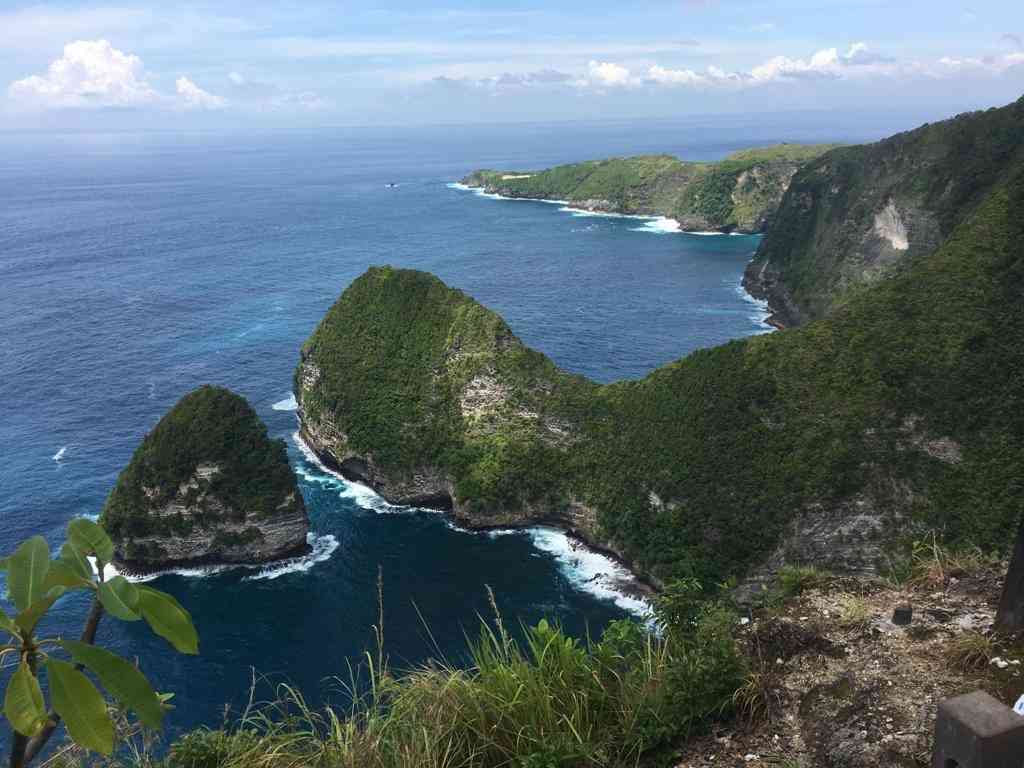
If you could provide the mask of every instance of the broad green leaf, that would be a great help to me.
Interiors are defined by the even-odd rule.
[[[80,746],[105,755],[112,754],[114,741],[114,729],[103,697],[86,676],[69,663],[52,658],[47,660],[46,666],[53,708],[63,719],[68,732],[73,740]]]
[[[56,560],[51,562],[50,569],[44,581],[44,588],[47,592],[54,587],[61,586],[69,590],[87,588],[92,587],[92,581],[79,575],[73,567],[63,560]]]
[[[135,621],[141,618],[139,611],[139,589],[122,576],[116,576],[99,586],[98,593],[99,600],[105,609],[114,617],[126,621]]]
[[[113,557],[113,545],[109,537],[98,524],[86,518],[75,518],[68,524],[68,538],[77,550],[84,555],[94,555],[104,563],[110,563]]]
[[[198,636],[188,612],[170,595],[145,586],[138,586],[139,609],[154,632],[164,638],[180,652],[188,654],[198,654]]]
[[[14,622],[27,633],[31,634],[40,620],[54,603],[58,599],[67,591],[65,587],[59,585],[50,589],[45,595],[15,617]]]
[[[65,542],[61,548],[59,560],[66,565],[75,573],[79,576],[92,582],[94,577],[94,573],[92,568],[85,556],[70,542]]]
[[[75,641],[64,641],[59,644],[69,653],[75,662],[84,666],[94,673],[108,692],[121,703],[136,713],[143,724],[154,729],[162,728],[164,709],[159,698],[143,674],[130,662],[104,649],[91,645]]]
[[[19,627],[15,623],[1,608],[0,610],[0,629],[14,635],[19,635],[20,633]]]
[[[42,729],[47,720],[46,711],[42,693],[38,682],[26,663],[22,662],[9,681],[5,696],[4,713],[14,730],[25,736],[34,736]]]
[[[23,611],[42,597],[45,592],[43,584],[50,567],[50,552],[46,541],[40,536],[34,536],[20,545],[13,555],[9,556],[8,571],[8,588],[11,599],[19,611]]]

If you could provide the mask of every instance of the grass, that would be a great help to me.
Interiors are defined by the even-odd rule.
[[[797,596],[810,589],[824,586],[830,580],[830,574],[813,566],[799,565],[787,565],[780,568],[777,575],[777,588],[785,600]]]
[[[998,654],[1000,645],[995,637],[975,632],[964,632],[949,643],[945,650],[945,655],[951,666],[965,673],[978,673],[987,671],[990,663]]]
[[[885,568],[887,580],[895,586],[905,586],[936,589],[944,587],[950,577],[976,576],[1001,565],[1002,557],[1000,553],[991,551],[986,552],[976,545],[951,546],[944,543],[933,529],[924,536],[903,545],[903,553],[889,559]]]
[[[838,620],[838,625],[842,628],[850,630],[863,630],[870,624],[873,614],[867,602],[862,598],[852,595],[848,595],[841,598]]]
[[[143,768],[571,768],[582,765],[613,768],[637,765],[639,761],[702,729],[708,721],[728,714],[744,675],[744,662],[732,638],[737,617],[723,608],[705,604],[684,627],[665,625],[657,636],[633,621],[612,622],[599,640],[577,640],[544,621],[524,631],[524,640],[516,641],[507,632],[499,615],[493,623],[481,623],[480,636],[470,644],[472,661],[465,669],[438,660],[401,674],[391,669],[382,651],[383,640],[346,682],[353,704],[346,710],[312,708],[297,689],[281,685],[267,703],[252,702],[236,721],[220,729],[199,729],[172,743],[165,759],[157,759],[152,749],[134,750],[127,765]]]

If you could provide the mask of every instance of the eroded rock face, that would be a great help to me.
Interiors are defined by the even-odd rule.
[[[182,566],[229,564],[258,564],[300,555],[308,550],[309,523],[304,503],[290,468],[283,443],[268,439],[265,428],[245,399],[222,388],[202,387],[182,399],[144,440],[108,498],[100,520],[115,543],[115,563],[128,571],[147,572]]]
[[[756,255],[745,274],[744,285],[752,294],[769,302],[778,322],[789,327],[824,317],[853,289],[890,277],[910,262],[930,256],[1001,179],[1009,161],[1019,151],[1024,120],[1024,99],[1002,108],[962,115],[866,145],[840,148],[807,164],[795,174]]]

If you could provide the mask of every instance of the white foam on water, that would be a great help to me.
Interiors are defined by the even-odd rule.
[[[289,573],[306,572],[318,563],[328,560],[340,544],[333,535],[308,533],[307,542],[311,548],[309,553],[267,564],[234,564],[173,568],[142,575],[124,573],[111,564],[106,564],[104,568],[104,581],[120,575],[132,583],[142,583],[151,581],[165,575],[175,575],[192,578],[206,577],[230,570],[256,570],[256,574],[244,578],[245,581],[268,579],[274,579]],[[97,571],[95,558],[87,558],[95,571]]]
[[[765,300],[759,299],[750,294],[744,287],[741,281],[734,286],[737,294],[740,298],[754,309],[754,312],[748,316],[750,320],[758,326],[757,335],[770,333],[778,329],[765,321],[771,314],[768,302]]]
[[[645,232],[662,235],[665,234],[677,234],[682,232],[679,222],[673,219],[666,217],[659,217],[653,220],[648,221],[638,227],[631,228],[631,231]]]
[[[446,183],[447,188],[463,191],[473,192],[476,196],[491,199],[515,201],[522,201],[537,202],[558,205],[568,205],[568,201],[543,198],[538,198],[515,196],[507,196],[496,193],[487,193],[483,187],[472,186],[457,182]]]
[[[351,499],[358,507],[381,514],[404,514],[420,511],[436,511],[407,506],[391,504],[369,487],[363,484],[349,480],[339,473],[328,468],[305,442],[297,430],[292,436],[294,441],[303,454],[305,459],[316,471],[311,473],[307,468],[297,467],[296,471],[303,479],[338,490],[341,498]]]
[[[312,549],[309,554],[267,565],[261,568],[258,573],[244,578],[245,581],[264,580],[271,580],[290,573],[300,573],[308,571],[318,563],[328,560],[340,545],[335,536],[329,534],[317,536],[311,533],[308,536],[308,541]]]
[[[294,393],[289,393],[288,397],[275,403],[271,406],[273,410],[280,411],[296,411],[298,407],[298,404],[296,399]]]
[[[650,618],[652,611],[651,606],[647,601],[629,594],[621,586],[635,581],[635,577],[624,567],[607,556],[589,549],[558,529],[541,526],[525,529],[536,548],[553,556],[565,576],[576,588],[590,593],[602,599],[613,601],[619,607],[641,618]]]
[[[726,236],[733,233],[729,233],[717,231],[691,231],[689,230],[684,232],[684,234],[696,236]]]
[[[451,530],[474,536],[482,535],[492,539],[515,534],[527,534],[536,549],[554,555],[562,572],[574,587],[603,599],[612,601],[621,608],[642,618],[651,618],[651,607],[647,601],[629,594],[621,586],[637,580],[628,570],[607,556],[589,549],[558,529],[545,526],[536,526],[523,529],[509,528],[474,530],[462,527],[446,515],[443,522]],[[361,508],[383,514],[406,514],[416,512],[429,512],[441,514],[435,510],[391,504],[366,485],[349,481],[325,466],[296,431],[292,437],[307,460],[322,476],[297,467],[300,476],[313,482],[323,482],[339,489],[341,497],[352,499]]]
[[[569,213],[574,217],[593,217],[655,221],[664,217],[635,214],[626,214],[614,212],[597,211],[575,207],[563,202],[563,206],[558,209],[561,212]]]
[[[69,446],[62,446],[52,457],[52,461],[60,462],[63,458]]]

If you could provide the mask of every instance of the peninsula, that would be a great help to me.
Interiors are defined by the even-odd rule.
[[[564,165],[541,171],[474,171],[462,180],[463,184],[507,197],[564,201],[572,207],[596,212],[661,216],[676,220],[683,230],[760,233],[768,226],[793,176],[802,165],[822,155],[837,145],[811,145],[784,144],[764,148],[743,150],[716,162],[689,162],[667,155],[659,155],[618,158]]]

